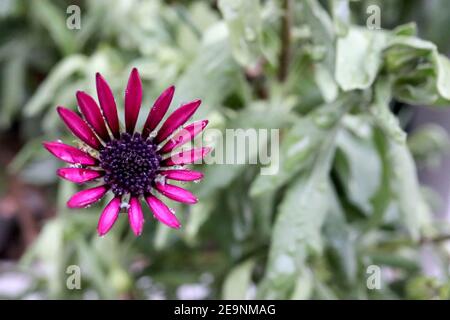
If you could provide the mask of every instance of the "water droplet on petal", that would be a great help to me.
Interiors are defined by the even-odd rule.
[[[166,183],[166,176],[164,175],[159,174],[157,175],[156,176],[154,180],[155,180],[155,183],[159,183],[163,185],[167,184]]]
[[[128,209],[130,206],[128,202],[123,201],[122,203],[121,201],[120,208],[123,209]]]

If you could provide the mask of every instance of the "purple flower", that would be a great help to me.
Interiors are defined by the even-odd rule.
[[[140,235],[143,229],[144,219],[140,199],[145,200],[156,218],[163,223],[173,228],[179,228],[180,224],[173,211],[154,195],[159,193],[173,200],[187,204],[197,203],[197,198],[189,191],[175,185],[166,183],[166,180],[187,181],[196,181],[202,179],[203,173],[179,167],[203,158],[211,149],[199,148],[173,153],[175,149],[195,138],[207,126],[208,120],[197,121],[179,130],[184,125],[200,106],[201,101],[197,100],[184,104],[176,110],[157,128],[167,111],[173,97],[175,88],[171,86],[160,95],[151,109],[141,132],[135,131],[142,100],[142,86],[138,71],[134,68],[131,73],[125,93],[125,131],[121,130],[115,101],[111,89],[101,75],[97,73],[96,82],[99,106],[93,98],[84,92],[78,91],[76,96],[82,117],[73,111],[62,107],[56,107],[60,117],[73,134],[82,141],[85,147],[81,149],[59,142],[43,142],[44,147],[55,156],[72,165],[57,170],[57,176],[75,183],[97,183],[94,187],[76,193],[67,202],[68,208],[82,208],[98,201],[110,190],[115,196],[105,207],[99,219],[97,230],[101,236],[106,234],[113,226],[125,201],[130,225],[135,235]]]

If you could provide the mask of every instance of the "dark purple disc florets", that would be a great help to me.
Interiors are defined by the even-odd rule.
[[[160,167],[161,156],[157,152],[157,146],[153,143],[151,139],[145,139],[138,133],[131,135],[127,133],[122,133],[119,140],[118,138],[107,143],[105,147],[100,150],[100,165],[105,171],[104,181],[110,186],[113,193],[117,196],[129,193],[134,196],[138,196],[150,192],[153,182]]]

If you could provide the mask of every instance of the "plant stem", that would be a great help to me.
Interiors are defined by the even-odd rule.
[[[425,237],[420,239],[420,243],[424,244],[425,243],[439,243],[443,242],[448,241],[450,240],[450,234],[443,234],[433,237],[429,238]]]
[[[279,57],[279,63],[278,78],[280,82],[284,82],[287,77],[290,59],[291,43],[291,38],[292,16],[293,4],[292,0],[283,0],[283,13],[281,29],[281,49]]]

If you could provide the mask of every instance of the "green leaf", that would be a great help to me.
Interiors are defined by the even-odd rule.
[[[247,85],[243,78],[238,65],[234,61],[232,56],[230,47],[227,41],[228,31],[224,23],[219,22],[206,30],[203,36],[202,42],[197,55],[177,81],[177,92],[171,105],[172,109],[177,107],[181,102],[202,97],[202,106],[193,118],[200,119],[204,118],[212,111],[218,108],[224,99],[231,93],[237,90],[239,92],[245,91]]]
[[[302,176],[290,187],[280,205],[278,216],[275,222],[265,278],[259,293],[260,297],[268,299],[286,298],[293,293],[296,276],[303,266],[309,250],[321,251],[322,247],[321,229],[328,207],[328,185],[325,177],[328,173],[328,168],[330,161],[321,160],[321,165],[316,166],[311,177]]]
[[[393,176],[391,182],[394,193],[398,202],[402,221],[413,239],[418,240],[421,231],[428,227],[430,223],[430,213],[429,208],[422,196],[417,176],[415,163],[406,144],[399,144],[396,142],[391,142],[389,146],[389,158],[391,162]]]
[[[325,54],[322,60],[325,67],[332,73],[334,72],[335,48],[334,44],[336,35],[333,27],[333,23],[328,13],[317,0],[306,0],[302,2],[301,13],[302,19],[306,21],[312,36],[311,39],[315,47]]]
[[[3,67],[2,80],[0,114],[0,128],[2,129],[9,128],[11,122],[20,109],[20,106],[24,98],[25,78],[26,66],[24,56],[20,53],[16,53],[16,56],[11,58],[11,60]]]
[[[248,291],[249,287],[251,283],[251,277],[255,264],[255,259],[248,259],[233,268],[227,276],[224,283],[222,293],[222,298],[226,300],[242,300],[246,299],[246,295]]]
[[[309,299],[311,296],[313,292],[314,286],[314,282],[313,273],[307,267],[303,267],[296,281],[294,291],[290,299],[295,300],[302,300]]]
[[[299,120],[297,124],[292,128],[282,140],[280,148],[279,170],[277,174],[269,175],[259,175],[253,183],[250,190],[250,196],[257,196],[274,190],[285,184],[291,178],[302,170],[310,165],[313,158],[314,151],[318,148],[325,133],[312,120],[310,116]]]
[[[43,276],[46,280],[48,285],[48,292],[51,298],[55,298],[60,297],[65,286],[64,273],[64,269],[66,265],[63,242],[64,226],[62,219],[54,219],[46,223],[38,238],[27,252],[21,259],[21,266],[27,268],[31,268],[33,262],[40,261],[46,267]]]
[[[412,37],[417,35],[417,25],[415,22],[411,22],[411,23],[404,24],[397,27],[393,30],[393,32],[395,35],[402,36],[410,36]]]
[[[450,61],[447,57],[443,55],[437,54],[436,62],[436,66],[438,75],[437,82],[437,88],[442,98],[447,99],[445,100],[450,100]]]
[[[185,238],[187,242],[191,245],[197,244],[197,235],[201,227],[208,219],[214,207],[215,203],[215,198],[211,196],[207,198],[202,198],[200,202],[191,208],[186,226],[185,227]]]
[[[276,189],[287,183],[290,179],[303,170],[309,169],[314,159],[315,154],[329,133],[329,129],[339,120],[342,115],[339,110],[342,108],[342,99],[333,103],[324,105],[319,107],[305,117],[298,120],[296,124],[289,130],[281,142],[278,173],[273,175],[259,175],[251,186],[250,193],[253,197]]]
[[[261,15],[260,0],[219,0],[218,5],[229,30],[229,37],[234,58],[243,66],[248,66],[254,64],[261,55],[261,34],[262,26]]]
[[[338,35],[345,35],[348,30],[350,24],[351,14],[349,0],[332,0],[330,2],[332,17],[333,17],[334,27]]]
[[[385,79],[380,79],[380,83],[376,87],[375,103],[371,107],[375,122],[390,138],[387,149],[387,160],[391,168],[390,187],[398,204],[402,221],[412,237],[417,240],[421,229],[429,225],[429,209],[421,194],[416,172],[417,172],[414,161],[404,139],[405,134],[399,126],[398,121],[390,111],[387,102],[389,101],[390,93],[386,88],[388,88],[389,81]]]
[[[392,97],[391,86],[391,79],[382,77],[375,85],[375,92],[374,99],[372,103],[369,107],[369,111],[375,119],[376,123],[390,138],[399,143],[404,143],[406,140],[406,134],[399,125],[399,121],[395,115],[390,111],[389,106],[390,101]]]
[[[70,76],[71,76],[76,72],[82,70],[87,62],[85,57],[81,55],[72,55],[59,62],[40,86],[24,107],[24,115],[30,117],[35,115],[42,111],[52,100],[61,86],[68,81]]]
[[[85,239],[79,238],[75,240],[75,244],[77,248],[78,257],[80,265],[83,266],[83,275],[90,280],[97,291],[103,299],[114,299],[116,295],[113,288],[108,280],[105,272],[102,267],[99,257],[96,253],[94,249],[89,245]]]
[[[223,188],[230,184],[247,167],[249,163],[256,165],[259,152],[256,148],[246,147],[246,155],[241,154],[237,155],[234,149],[237,139],[234,131],[227,139],[227,134],[221,130],[221,134],[215,142],[211,145],[214,149],[211,153],[213,157],[219,161],[223,158],[221,162],[209,164],[204,168],[204,176],[203,182],[193,187],[200,197],[206,197],[215,191]],[[289,109],[284,102],[277,103],[274,101],[267,102],[259,101],[249,105],[243,110],[233,115],[226,125],[226,129],[240,129],[243,134],[250,133],[257,129],[281,129],[291,122],[293,117]],[[257,142],[260,148],[265,148],[272,137],[270,130],[266,136],[260,135]],[[233,164],[228,164],[226,160],[227,155],[235,156]],[[236,157],[241,155],[244,160],[244,164],[236,163]]]
[[[265,276],[258,293],[260,297],[269,299],[280,298],[286,298],[291,295],[294,288],[295,280],[303,266],[310,250],[321,252],[322,246],[321,228],[329,207],[329,189],[328,176],[335,148],[335,140],[340,121],[335,120],[332,128],[323,140],[321,145],[314,156],[314,161],[311,170],[300,176],[289,188],[278,209],[278,215],[275,222],[269,254],[269,259]],[[341,102],[340,109],[340,118],[350,106],[349,101]]]
[[[43,137],[39,137],[37,138],[28,140],[28,141],[20,150],[15,156],[12,161],[8,165],[7,170],[14,174],[18,174],[32,159],[38,156],[46,156],[50,157],[43,149],[42,145]]]
[[[339,202],[339,199],[334,189],[331,191],[329,200],[330,202],[329,211],[324,226],[324,235],[327,241],[327,245],[331,251],[331,253],[336,262],[337,270],[342,278],[347,284],[351,285],[355,283],[358,271],[357,256],[355,242],[356,237],[354,229],[347,223],[344,212]]]
[[[325,67],[323,63],[318,63],[315,67],[314,75],[316,83],[320,90],[322,95],[325,102],[329,103],[333,101],[337,98],[339,91],[337,84],[334,79],[332,73]]]
[[[301,270],[310,251],[322,252],[322,242],[321,229],[330,204],[329,199],[330,188],[328,178],[335,150],[337,133],[341,127],[341,119],[353,105],[357,96],[352,94],[344,96],[334,104],[327,105],[334,112],[329,112],[327,108],[320,108],[314,115],[313,121],[324,129],[328,129],[327,133],[321,140],[320,147],[313,154],[313,163],[311,169],[299,176],[289,187],[278,209],[278,213],[273,230],[266,273],[258,292],[259,297],[271,299],[288,297],[293,293],[295,280]]]
[[[365,128],[364,136],[357,136],[348,131],[344,130],[340,131],[337,138],[337,142],[338,150],[336,158],[336,171],[342,185],[350,202],[367,215],[373,214],[374,209],[372,203],[372,199],[379,188],[381,181],[382,165],[374,144],[371,127],[366,121],[360,119],[360,129]]]
[[[446,57],[439,54],[436,47],[433,43],[413,37],[401,36],[392,37],[386,47],[385,54],[385,62],[386,70],[391,74],[394,79],[394,86],[393,93],[396,98],[407,103],[416,104],[450,105],[450,63]]]
[[[336,80],[340,87],[345,91],[349,91],[359,89],[363,90],[369,88],[375,80],[383,61],[381,54],[387,40],[387,35],[382,31],[374,31],[363,28],[351,27],[345,37],[338,38],[336,48],[336,69],[335,74]]]
[[[63,54],[72,54],[76,49],[75,32],[67,28],[66,21],[67,16],[65,10],[61,10],[51,2],[46,0],[42,0],[37,4],[33,2],[30,10],[33,15],[48,31],[50,36],[59,48]]]

